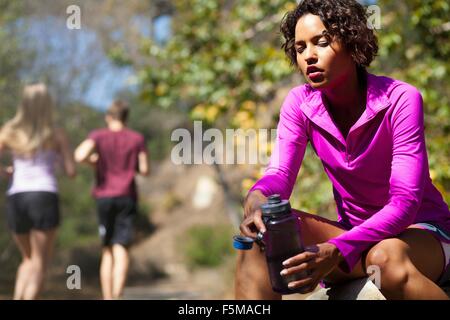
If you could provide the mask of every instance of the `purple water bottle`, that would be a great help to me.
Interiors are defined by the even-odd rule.
[[[276,292],[281,294],[306,293],[308,288],[306,287],[291,289],[287,286],[290,282],[300,280],[309,275],[307,271],[298,273],[288,276],[281,276],[280,273],[284,268],[282,264],[287,259],[305,251],[302,243],[299,224],[298,217],[292,214],[290,204],[288,200],[281,200],[280,195],[275,194],[268,197],[268,201],[261,206],[262,217],[267,230],[264,234],[260,232],[255,239],[239,235],[233,236],[233,246],[239,250],[250,250],[255,242],[264,250],[267,262],[272,289]]]
[[[271,283],[274,291],[282,294],[305,293],[307,288],[304,287],[292,289],[288,288],[288,283],[305,278],[309,274],[306,272],[298,273],[288,276],[281,276],[280,273],[284,268],[282,264],[287,259],[305,251],[302,243],[299,224],[298,217],[292,214],[290,204],[288,200],[281,200],[280,195],[275,194],[268,197],[268,201],[261,206],[262,215],[266,230],[262,238],[265,248],[265,253],[268,266]]]

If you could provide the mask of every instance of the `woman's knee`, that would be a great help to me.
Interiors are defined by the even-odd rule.
[[[47,256],[45,252],[40,252],[36,251],[32,252],[31,258],[29,261],[30,268],[34,273],[39,274],[39,275],[44,273],[48,265],[48,260]]]
[[[402,290],[406,284],[410,275],[411,271],[409,260],[406,250],[407,249],[404,243],[398,239],[387,239],[374,246],[368,253],[366,257],[366,271],[370,270],[372,275],[375,272],[379,272],[379,277],[382,290],[394,291],[397,290]]]
[[[33,268],[33,263],[31,259],[32,258],[23,258],[19,266],[19,272],[26,273],[31,272]]]

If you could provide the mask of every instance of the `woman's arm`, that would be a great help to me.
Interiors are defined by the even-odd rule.
[[[424,183],[428,173],[428,165],[424,133],[423,102],[420,94],[414,87],[410,87],[399,96],[398,105],[393,113],[391,122],[393,145],[393,155],[391,167],[390,186],[389,192],[390,198],[387,204],[380,210],[360,225],[341,235],[328,241],[336,246],[342,254],[345,260],[340,266],[345,271],[350,272],[360,258],[363,251],[382,240],[399,234],[414,222],[423,195]]]
[[[239,227],[243,235],[255,238],[257,231],[264,232],[265,228],[262,218],[260,207],[266,200],[267,197],[273,194],[280,194],[282,199],[289,199],[292,192],[301,163],[303,159],[308,140],[302,112],[300,108],[301,99],[291,90],[283,104],[280,113],[280,119],[277,129],[277,137],[274,150],[271,155],[271,159],[263,177],[257,181],[255,185],[251,188],[244,202],[244,220]]]
[[[62,128],[60,128],[56,130],[56,138],[58,145],[58,150],[60,153],[62,157],[62,162],[63,168],[67,176],[71,177],[71,178],[75,177],[76,173],[75,163],[73,158],[73,154],[71,150],[69,141],[65,132]]]
[[[275,146],[272,152],[270,162],[263,176],[249,191],[259,190],[267,197],[273,194],[280,194],[282,199],[289,199],[296,181],[297,176],[303,159],[308,141],[308,138],[305,123],[304,116],[300,108],[301,99],[294,93],[295,89],[290,91],[281,108],[280,115],[280,119],[277,128],[277,136]]]

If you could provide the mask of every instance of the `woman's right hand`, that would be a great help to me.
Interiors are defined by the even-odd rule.
[[[242,235],[253,238],[257,237],[258,232],[265,233],[266,229],[262,219],[261,205],[267,202],[267,197],[264,196],[260,190],[255,190],[248,194],[244,202],[244,219],[240,226],[240,230]]]
[[[14,170],[13,166],[5,166],[7,167],[0,166],[0,176],[7,178],[10,178],[12,175],[14,171]]]

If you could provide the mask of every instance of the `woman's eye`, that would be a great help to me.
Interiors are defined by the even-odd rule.
[[[302,47],[298,47],[297,50],[297,52],[301,54],[304,50],[304,48]]]
[[[324,47],[328,46],[329,44],[330,43],[326,41],[322,41],[318,43],[319,46]]]

